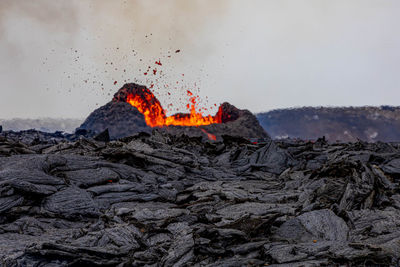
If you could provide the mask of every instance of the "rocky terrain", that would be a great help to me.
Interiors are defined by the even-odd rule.
[[[53,135],[30,131],[20,133],[3,132],[0,136],[0,266],[332,266],[395,266],[399,264],[400,246],[400,145],[396,143],[344,143],[328,144],[323,138],[315,142],[293,141],[270,141],[252,143],[243,138],[224,135],[219,142],[205,141],[197,137],[170,135],[164,132],[142,133],[111,142],[103,142],[77,135],[65,136],[60,133]]]
[[[314,108],[310,107],[274,110],[256,115],[262,127],[270,134],[273,139],[288,138],[299,138],[305,140],[315,140],[320,137],[325,136],[328,141],[336,142],[338,140],[345,142],[353,142],[359,139],[370,142],[382,141],[387,142],[400,141],[400,107],[383,106],[379,107],[338,107],[337,108],[323,107]]]

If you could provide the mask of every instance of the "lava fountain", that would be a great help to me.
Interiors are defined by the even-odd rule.
[[[144,116],[147,125],[151,127],[176,126],[203,126],[218,123],[222,123],[222,111],[220,108],[215,116],[207,115],[209,116],[203,116],[202,112],[196,110],[196,97],[189,91],[186,92],[190,98],[187,106],[190,110],[190,113],[179,113],[171,116],[167,116],[165,111],[158,100],[150,90],[144,87],[138,88],[133,92],[126,94],[126,102],[137,108]]]
[[[214,116],[210,115],[206,116],[201,113],[202,110],[196,102],[197,98],[193,98],[193,94],[187,92],[190,101],[187,114],[178,113],[168,117],[166,111],[158,100],[154,95],[146,86],[134,83],[127,83],[117,91],[111,101],[95,110],[88,116],[79,128],[92,131],[96,133],[100,133],[108,129],[111,139],[117,139],[130,136],[142,132],[152,132],[152,128],[158,128],[157,130],[174,135],[184,134],[191,137],[207,137],[211,140],[222,140],[224,135],[240,136],[248,139],[253,138],[269,138],[268,135],[260,125],[256,117],[249,110],[241,110],[226,102],[222,103],[218,108],[218,112]]]

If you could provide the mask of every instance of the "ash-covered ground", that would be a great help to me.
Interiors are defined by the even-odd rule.
[[[256,144],[239,137],[222,136],[222,141],[213,142],[197,137],[173,135],[157,130],[151,134],[142,133],[110,142],[99,141],[79,135],[47,134],[34,131],[18,132],[2,132],[0,139],[0,265],[7,266],[283,266],[395,266],[399,263],[400,247],[400,143],[343,143],[329,144],[322,139],[315,142],[265,140]],[[95,139],[107,141],[106,133]]]

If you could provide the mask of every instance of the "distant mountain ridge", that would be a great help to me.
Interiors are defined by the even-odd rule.
[[[83,119],[59,118],[46,118],[30,119],[17,118],[13,119],[0,119],[0,125],[2,125],[3,130],[21,131],[23,130],[34,129],[45,132],[50,132],[61,131],[65,132],[70,133],[74,132],[77,127],[82,123]]]
[[[370,142],[381,141],[387,142],[400,141],[400,107],[388,106],[372,107],[374,106],[365,106],[363,107],[308,107],[281,109],[256,114],[257,118],[262,126],[270,135],[274,139],[292,138],[309,139],[313,140],[323,136],[330,141],[356,141],[359,139]]]

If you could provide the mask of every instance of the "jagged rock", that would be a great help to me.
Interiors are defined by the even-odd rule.
[[[294,161],[289,154],[284,151],[278,147],[276,145],[272,140],[269,140],[264,146],[253,153],[246,158],[240,158],[234,163],[240,166],[240,170],[244,171],[250,169],[256,169],[271,173],[277,174],[281,174],[287,168],[294,165]]]
[[[68,218],[72,216],[78,216],[76,215],[87,216],[94,216],[99,215],[98,207],[91,197],[87,191],[75,187],[71,187],[64,190],[58,192],[45,199],[44,200],[43,208],[47,211],[51,213],[57,214],[59,216]]]
[[[318,210],[305,213],[282,224],[276,233],[276,238],[279,239],[288,240],[294,242],[313,242],[313,240],[318,241],[339,241],[343,242],[347,240],[347,236],[349,229],[345,222],[330,210],[325,209],[323,210]]]
[[[209,142],[196,137],[170,135],[163,131],[155,131],[151,134],[141,133],[115,141],[105,142],[74,134],[73,141],[31,131],[0,138],[0,266],[264,266],[376,266],[397,266],[400,259],[400,215],[399,144],[374,143],[330,144],[322,139],[314,143],[296,140],[252,142],[244,138],[224,136],[221,141]],[[18,141],[21,136],[27,143]]]
[[[0,136],[0,157],[3,156],[8,156],[22,154],[34,154],[35,152],[34,150],[30,148],[26,145],[17,141],[10,140]]]
[[[105,142],[109,142],[110,141],[110,137],[108,128],[102,132],[94,137],[94,140],[99,141]]]

